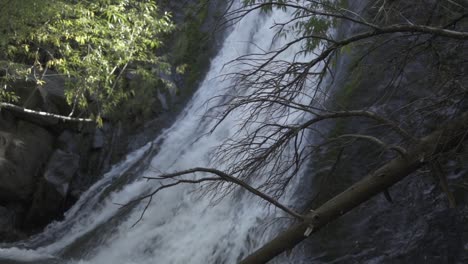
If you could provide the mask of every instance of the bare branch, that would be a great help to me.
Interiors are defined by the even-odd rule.
[[[117,204],[124,207],[127,206],[134,204],[147,198],[149,198],[144,208],[136,222],[132,225],[132,227],[136,226],[143,218],[143,217],[150,205],[154,196],[155,195],[161,191],[165,189],[179,185],[183,183],[189,183],[193,184],[205,182],[210,181],[218,181],[222,179],[218,178],[199,178],[201,179],[192,180],[182,179],[178,179],[174,182],[169,184],[164,184],[159,187],[151,192],[150,194],[139,197],[125,204]],[[159,179],[157,178],[149,178],[145,177],[145,178],[150,179]]]
[[[143,177],[150,180],[158,179],[156,180],[167,179],[173,179],[178,176],[195,173],[196,172],[204,172],[214,174],[220,177],[218,178],[203,178],[200,180],[178,180],[170,186],[176,185],[180,183],[197,183],[203,181],[223,180],[229,182],[233,183],[245,189],[251,193],[261,198],[277,207],[285,212],[298,219],[303,221],[303,216],[295,212],[271,197],[265,194],[241,180],[237,178],[219,170],[210,168],[197,167],[191,169],[177,172],[173,173],[165,174],[155,177]],[[152,193],[146,196],[138,198],[138,200],[153,196],[154,194],[162,188],[168,188],[162,186]]]
[[[344,138],[348,137],[355,138],[364,139],[377,144],[380,146],[384,147],[382,148],[393,150],[400,154],[403,157],[407,156],[405,155],[407,154],[405,149],[399,146],[390,146],[385,143],[379,139],[375,137],[367,135],[357,134],[344,134],[339,136],[340,138]]]
[[[433,161],[432,161],[429,166],[431,171],[434,175],[434,178],[438,179],[442,191],[446,193],[450,208],[454,208],[456,207],[456,203],[455,198],[453,194],[450,190],[447,180],[447,176],[444,173],[441,165],[439,161],[437,159]]]
[[[369,174],[360,181],[356,183],[315,210],[311,211],[306,217],[307,221],[293,226],[241,261],[242,264],[250,264],[265,263],[281,253],[293,247],[306,238],[305,231],[309,235],[319,230],[327,224],[338,218],[362,203],[391,186],[435,158],[441,153],[449,151],[458,146],[461,140],[467,140],[464,136],[468,128],[468,114],[466,111],[456,119],[450,121],[447,125],[420,139],[417,144],[408,150],[407,158],[398,157],[390,161],[378,169]]]

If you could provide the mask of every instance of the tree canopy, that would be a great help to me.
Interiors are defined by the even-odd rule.
[[[45,84],[44,77],[50,74],[62,76],[66,83],[65,96],[72,109],[72,113],[79,108],[100,121],[102,115],[111,112],[114,107],[135,92],[127,88],[122,79],[131,72],[142,72],[157,75],[159,71],[168,71],[168,64],[156,52],[162,45],[161,36],[174,28],[168,13],[160,12],[155,0],[141,0],[137,1],[119,0],[78,1],[64,0],[48,0],[39,2],[30,0],[23,1],[4,0],[0,2],[0,84],[0,102],[14,102],[19,101],[12,84],[17,80],[33,81],[39,90]],[[91,111],[89,102],[94,102]]]

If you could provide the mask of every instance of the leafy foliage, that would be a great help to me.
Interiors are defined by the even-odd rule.
[[[13,92],[12,91],[8,91],[5,89],[0,89],[0,102],[2,101],[10,103],[11,102],[13,103],[18,101],[19,99],[17,95]]]
[[[190,4],[185,11],[185,21],[180,26],[176,32],[173,59],[172,57],[173,64],[177,66],[176,71],[179,74],[185,74],[187,86],[191,89],[191,86],[195,86],[199,77],[203,72],[204,66],[208,64],[209,60],[207,53],[210,47],[208,46],[213,44],[208,42],[210,34],[201,30],[208,16],[209,0],[201,0],[196,3]]]
[[[11,72],[4,67],[0,68],[5,74],[0,74],[0,81],[3,87],[8,87],[12,80],[12,76],[35,81],[38,86],[44,85],[44,78],[51,69],[66,79],[66,99],[73,109],[86,109],[90,114],[100,116],[111,112],[121,102],[136,93],[125,85],[125,75],[142,72],[155,74],[159,71],[166,71],[170,68],[164,60],[156,55],[156,50],[162,45],[161,36],[174,28],[168,13],[160,14],[155,0],[140,0],[136,1],[122,0],[75,1],[67,0],[48,0],[39,2],[31,0],[0,0],[0,60],[27,65],[28,70],[24,72],[16,71]]]
[[[289,7],[294,11],[294,18],[286,24],[282,25],[278,36],[285,36],[288,34],[294,34],[311,37],[305,38],[304,50],[307,52],[311,52],[320,45],[322,38],[330,38],[330,28],[332,28],[337,21],[337,17],[342,13],[346,12],[344,8],[345,4],[345,1],[328,0],[316,1],[288,0],[244,0],[244,6],[251,7],[259,6],[263,12],[269,12],[275,8],[285,10]],[[333,16],[328,15],[333,13]]]

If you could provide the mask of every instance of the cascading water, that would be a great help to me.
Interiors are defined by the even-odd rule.
[[[288,39],[276,40],[271,44],[276,31],[271,28],[274,22],[287,21],[290,16],[287,12],[273,11],[271,15],[251,14],[234,26],[218,55],[213,61],[207,77],[185,110],[171,128],[139,150],[128,155],[126,160],[117,165],[83,195],[76,205],[68,211],[63,221],[51,224],[40,234],[26,241],[12,245],[4,245],[0,249],[0,263],[71,263],[92,264],[199,263],[235,263],[253,249],[259,246],[271,237],[271,231],[264,232],[266,224],[281,213],[270,210],[259,198],[241,191],[232,193],[213,206],[210,199],[193,191],[201,187],[196,185],[180,185],[164,190],[156,195],[141,221],[134,225],[141,216],[145,201],[136,206],[121,207],[117,204],[124,204],[160,186],[156,181],[146,181],[141,177],[154,175],[155,171],[170,172],[195,167],[215,167],[222,170],[224,164],[208,164],[213,149],[237,131],[236,112],[223,122],[213,133],[207,134],[214,124],[213,120],[204,118],[208,99],[229,92],[226,88],[230,86],[229,80],[222,80],[219,75],[239,70],[232,67],[223,67],[227,62],[240,56],[261,50],[272,50]],[[297,50],[292,49],[288,54],[283,54],[284,59],[292,60]],[[211,106],[220,102],[222,95],[209,102]]]

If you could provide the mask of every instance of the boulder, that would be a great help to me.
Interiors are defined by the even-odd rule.
[[[30,190],[28,189],[28,179],[25,179],[27,182],[22,182],[23,179],[19,177],[16,177],[17,173],[17,167],[11,162],[1,157],[0,158],[0,201],[11,201],[24,200],[30,195]]]
[[[16,80],[13,85],[13,89],[15,93],[19,98],[19,102],[17,102],[17,105],[27,108],[32,109],[39,109],[43,106],[44,100],[41,94],[41,90],[37,88],[36,84],[33,82],[25,80]]]
[[[44,176],[47,183],[51,185],[64,197],[67,195],[69,184],[79,167],[79,155],[65,152],[59,149],[52,154],[45,171]]]
[[[39,182],[38,186],[34,194],[32,203],[24,220],[23,227],[27,230],[32,231],[39,230],[45,226],[52,221],[56,219],[60,218],[64,210],[64,201],[63,195],[56,189],[54,185],[49,183],[44,177]]]
[[[75,133],[70,130],[64,130],[59,136],[57,139],[57,146],[58,148],[70,153],[79,153],[80,149],[79,142],[82,135]]]
[[[43,105],[44,110],[55,113],[60,113],[66,115],[70,113],[72,109],[67,103],[65,98],[64,89],[66,85],[65,79],[60,75],[56,74],[52,71],[49,72],[53,74],[45,75],[44,79],[45,83],[41,90],[42,94],[44,98],[44,107]]]
[[[65,201],[68,193],[71,180],[79,168],[79,155],[73,153],[69,153],[57,148],[51,156],[45,169],[44,176],[39,183],[39,185],[34,195],[31,207],[30,207],[25,220],[25,227],[31,229],[39,228],[49,223],[53,220],[60,218],[65,208]]]
[[[3,229],[8,229],[13,227],[14,225],[14,213],[5,207],[0,206],[0,228]]]
[[[16,120],[13,114],[12,114],[7,111],[2,111],[4,110],[0,111],[0,131],[14,131],[15,129]]]
[[[0,242],[8,242],[22,239],[26,236],[24,234],[20,232],[16,229],[17,225],[18,211],[11,208],[0,206]]]
[[[95,130],[92,147],[94,149],[100,149],[104,147],[105,143],[105,138],[106,138],[104,133],[102,129],[96,128]]]
[[[51,134],[41,127],[24,121],[19,121],[14,132],[5,132],[0,127],[0,202],[27,201],[32,194],[35,185],[37,181],[37,177],[47,160],[50,154],[52,148],[53,138]]]

